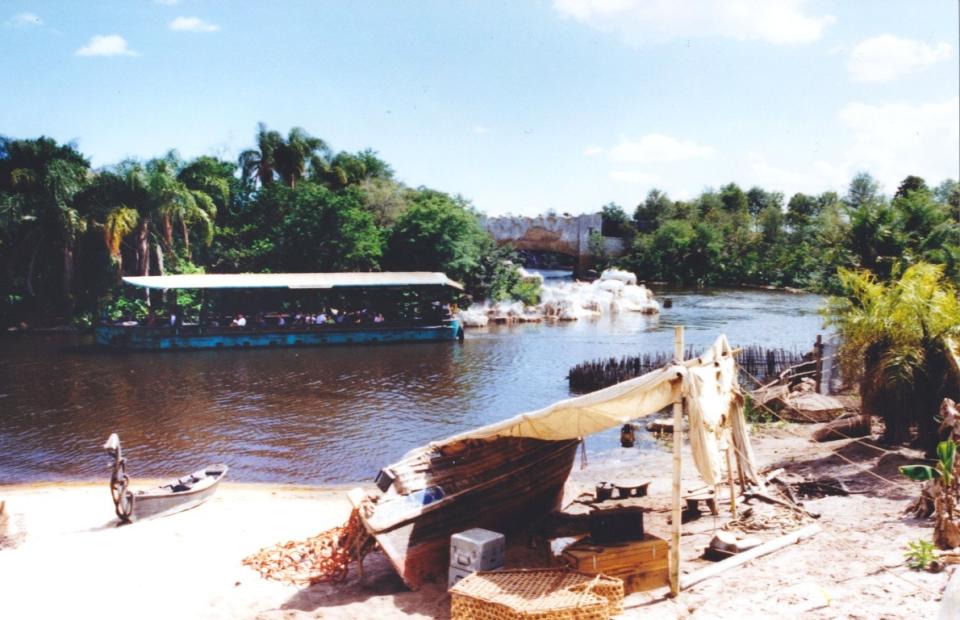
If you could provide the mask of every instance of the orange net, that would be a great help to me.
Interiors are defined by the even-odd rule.
[[[332,528],[317,535],[300,541],[290,541],[265,548],[243,560],[244,565],[250,566],[265,578],[297,585],[313,585],[319,583],[340,583],[346,579],[351,561],[355,559],[360,561],[373,545],[373,541],[360,522],[358,510],[353,510],[345,525]]]

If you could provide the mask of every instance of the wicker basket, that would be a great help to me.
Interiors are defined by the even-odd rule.
[[[605,620],[622,612],[624,591],[622,580],[601,575],[589,575],[562,568],[556,569],[525,569],[479,572],[466,577],[451,588],[451,620]]]

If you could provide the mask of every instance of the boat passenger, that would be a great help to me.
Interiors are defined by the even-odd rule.
[[[316,317],[316,321],[315,321],[317,325],[322,325],[327,323],[328,321],[328,317],[326,313],[322,312]]]
[[[283,315],[278,315],[277,320],[277,326],[279,327],[283,327],[287,324]]]
[[[373,323],[375,324],[379,324],[383,323],[385,319],[383,315],[384,314],[377,312],[379,313],[376,313],[373,319]]]
[[[245,327],[247,323],[246,324],[246,319],[243,314],[238,314],[235,319],[231,323],[231,327]]]

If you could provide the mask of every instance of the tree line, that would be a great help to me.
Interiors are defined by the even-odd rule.
[[[372,150],[334,152],[325,141],[295,127],[285,136],[260,123],[253,148],[243,151],[236,162],[208,156],[183,161],[175,151],[149,161],[129,160],[95,170],[73,144],[59,144],[50,138],[24,139],[0,138],[0,322],[7,325],[40,318],[91,321],[102,311],[118,313],[127,309],[132,301],[121,285],[120,276],[194,273],[414,270],[442,271],[465,284],[470,296],[509,295],[515,273],[503,262],[511,257],[510,249],[499,249],[480,225],[478,215],[468,200],[424,187],[411,188],[395,179],[393,169]]]
[[[509,248],[497,248],[468,199],[424,187],[409,187],[397,180],[390,165],[369,149],[358,152],[337,151],[299,127],[284,135],[260,123],[251,148],[241,152],[236,162],[206,155],[185,161],[174,151],[148,161],[127,160],[95,170],[76,146],[44,137],[29,139],[0,138],[0,324],[9,325],[24,320],[91,321],[101,312],[120,313],[132,300],[121,284],[120,276],[191,273],[417,270],[442,271],[465,284],[470,298],[519,298],[531,303],[538,296],[506,261],[516,257]],[[892,198],[885,197],[869,174],[855,176],[846,194],[794,195],[784,205],[784,195],[757,187],[744,191],[734,184],[702,192],[695,200],[675,200],[653,189],[631,214],[613,203],[603,208],[605,234],[627,239],[628,255],[614,261],[644,279],[697,285],[756,284],[839,291],[838,268],[867,268],[885,280],[919,259],[943,265],[946,275],[956,283],[960,269],[960,190],[956,181],[946,181],[932,189],[920,177],[906,177]],[[597,268],[614,263],[597,249]]]
[[[960,184],[948,179],[932,189],[921,177],[907,176],[891,198],[884,195],[875,179],[865,172],[853,177],[845,196],[830,191],[815,196],[797,192],[784,204],[784,194],[755,187],[745,191],[733,182],[716,190],[708,189],[692,200],[671,200],[663,191],[652,189],[631,215],[614,203],[603,207],[604,234],[624,237],[629,245],[627,255],[615,260],[599,255],[600,264],[616,263],[636,273],[640,279],[695,285],[768,285],[799,288],[822,292],[839,292],[842,288],[837,269],[867,269],[884,281],[920,261],[943,265],[947,278],[960,283]]]

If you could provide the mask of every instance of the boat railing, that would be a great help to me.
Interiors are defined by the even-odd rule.
[[[178,326],[162,325],[151,326],[138,323],[101,323],[101,325],[114,329],[134,331],[160,335],[172,334],[183,335],[218,335],[264,333],[296,333],[386,330],[401,328],[441,327],[451,325],[456,319],[449,318],[438,320],[419,319],[386,321],[379,323],[348,323],[298,324],[276,325],[278,324],[236,326],[224,325],[203,325],[196,323],[184,323]]]

